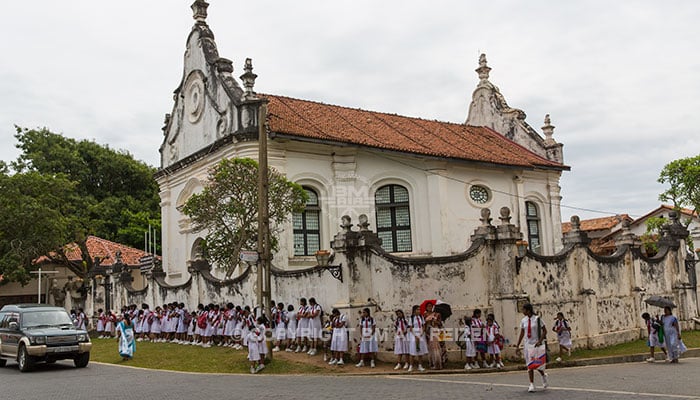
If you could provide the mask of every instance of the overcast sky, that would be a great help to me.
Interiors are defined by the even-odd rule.
[[[659,206],[658,195],[665,188],[656,182],[660,169],[671,160],[700,154],[700,1],[415,1],[411,0],[381,1],[264,1],[212,0],[207,21],[215,35],[220,55],[234,61],[234,76],[240,76],[245,57],[253,57],[258,91],[372,110],[463,123],[478,78],[475,70],[480,52],[486,53],[491,71],[490,80],[501,89],[510,106],[525,110],[528,122],[539,131],[548,112],[556,128],[554,138],[564,144],[565,163],[573,168],[562,175],[562,216],[566,220],[575,213],[585,219],[623,212],[637,217]],[[172,109],[172,92],[180,82],[185,41],[193,23],[190,0],[57,1],[53,0],[3,1],[0,49],[0,160],[16,159],[14,126],[43,127],[76,139],[87,138],[128,152],[151,165],[158,166],[163,115]],[[567,207],[576,207],[607,212],[602,214]]]

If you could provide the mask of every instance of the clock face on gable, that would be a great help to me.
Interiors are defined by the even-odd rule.
[[[205,100],[204,83],[199,75],[193,74],[189,78],[185,87],[184,95],[185,105],[185,111],[189,121],[192,123],[197,123],[200,119],[204,108]]]

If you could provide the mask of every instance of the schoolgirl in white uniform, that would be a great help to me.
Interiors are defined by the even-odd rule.
[[[323,327],[321,319],[322,317],[322,307],[316,301],[314,297],[309,298],[309,323],[310,333],[309,337],[311,341],[311,348],[308,353],[309,355],[313,355],[317,354],[317,348],[320,344],[322,337],[322,331]]]
[[[360,360],[356,366],[356,367],[360,367],[364,366],[364,358],[370,358],[370,367],[375,368],[375,358],[378,351],[378,345],[376,335],[376,321],[371,317],[369,308],[364,308],[362,311],[360,323],[361,338],[359,354],[360,352]]]
[[[333,329],[332,333],[330,349],[332,353],[332,357],[329,363],[331,365],[344,365],[344,355],[348,350],[347,316],[345,314],[341,314],[338,309],[333,309],[331,315],[331,324]]]
[[[104,337],[107,338],[111,338],[115,327],[116,320],[116,316],[111,310],[107,310],[106,313],[105,325],[104,332]]]
[[[306,352],[309,350],[308,343],[308,335],[309,323],[308,314],[309,308],[308,310],[307,302],[305,298],[301,298],[299,307],[296,314],[297,322],[297,347],[295,352]]]
[[[154,313],[152,313],[152,320],[150,332],[150,337],[152,342],[156,342],[159,341],[159,337],[161,333],[161,326],[162,310],[160,306],[156,306]]]
[[[286,332],[287,337],[286,352],[293,352],[295,348],[296,344],[297,332],[297,318],[295,314],[295,309],[293,305],[289,304],[287,308],[287,321]]]
[[[236,306],[233,319],[235,322],[233,336],[233,348],[239,350],[243,348],[242,343],[246,340],[243,334],[244,316],[244,312],[241,306]]]
[[[476,350],[472,340],[471,323],[471,317],[464,317],[464,323],[465,323],[463,336],[465,344],[465,350],[466,362],[464,368],[466,370],[470,370],[474,368],[475,358],[476,354]]]
[[[496,367],[500,370],[504,366],[500,358],[501,348],[499,344],[502,337],[500,333],[500,328],[498,324],[495,320],[494,314],[488,314],[486,320],[485,334],[487,342],[487,350],[490,359],[487,365],[489,368]]]
[[[412,372],[415,364],[417,363],[417,367],[420,372],[425,371],[422,365],[422,356],[428,354],[428,350],[425,332],[425,320],[420,313],[420,306],[414,305],[412,308],[412,316],[408,319],[409,325],[409,336],[408,334],[409,344],[410,364],[407,372]]]
[[[248,348],[248,359],[250,363],[250,371],[252,375],[258,372],[263,368],[264,368],[264,364],[260,364],[261,356],[259,350],[260,350],[259,343],[264,341],[264,335],[258,328],[254,328],[251,330],[249,330],[244,338],[244,343],[249,343]]]
[[[96,329],[98,336],[98,338],[102,339],[104,337],[105,323],[106,318],[105,314],[102,308],[98,309],[98,314],[97,325]]]
[[[275,335],[276,343],[275,347],[272,351],[280,351],[280,346],[286,341],[287,333],[287,324],[289,319],[287,313],[284,309],[284,304],[280,302],[277,306],[275,314],[273,314],[273,320],[275,323]]]
[[[397,363],[393,370],[398,370],[402,368],[401,364],[403,359],[404,364],[403,369],[409,369],[409,359],[410,355],[408,337],[407,338],[409,325],[402,310],[396,310],[396,319],[394,323],[395,332],[394,349],[394,354],[398,356]]]
[[[268,352],[267,341],[267,336],[266,334],[267,328],[265,324],[266,320],[265,316],[260,316],[256,321],[256,325],[254,322],[254,327],[258,329],[258,330],[262,332],[263,340],[258,342],[259,350],[261,358],[260,363],[264,366],[264,361],[267,356]]]
[[[231,303],[227,303],[226,307],[223,314],[224,327],[223,332],[224,342],[224,346],[230,347],[233,346],[232,337],[234,332],[235,324],[235,315],[234,305]]]
[[[185,316],[187,313],[184,303],[178,303],[177,314],[176,338],[180,344],[187,344],[186,339],[188,326],[185,322]]]
[[[243,342],[243,346],[248,346],[250,345],[247,339],[249,335],[250,330],[255,327],[255,320],[252,314],[249,306],[245,306],[243,312],[243,323],[242,328]]]
[[[486,360],[487,346],[484,329],[485,323],[480,319],[481,315],[481,309],[474,309],[471,321],[471,327],[472,342],[474,345],[476,353],[474,359],[473,368],[479,368],[480,366],[478,360],[480,356],[485,368],[487,362]]]

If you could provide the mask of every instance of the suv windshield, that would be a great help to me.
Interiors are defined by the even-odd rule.
[[[65,311],[55,310],[45,311],[41,311],[27,312],[22,315],[22,324],[24,328],[47,327],[58,326],[73,325],[69,315]]]

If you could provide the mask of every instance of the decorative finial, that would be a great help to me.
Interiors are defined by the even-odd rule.
[[[579,216],[575,215],[574,215],[570,218],[571,226],[571,231],[580,231],[580,220]]]
[[[475,70],[478,74],[479,77],[482,82],[487,81],[489,77],[489,73],[491,69],[492,68],[488,67],[487,62],[486,55],[482,53],[479,58],[479,66],[480,67]]]
[[[481,217],[480,220],[482,222],[482,226],[490,226],[491,224],[492,218],[490,218],[491,212],[489,208],[482,208],[480,212]]]
[[[502,225],[506,225],[510,224],[511,216],[511,210],[507,207],[503,206],[500,210],[500,215],[499,219],[500,219]]]
[[[255,82],[257,75],[253,73],[253,67],[251,58],[246,58],[244,68],[245,73],[240,76],[240,78],[243,82],[245,88],[244,99],[247,100],[251,100],[256,99],[256,95],[253,90]]]
[[[555,128],[555,126],[551,125],[551,121],[550,116],[549,114],[546,114],[544,120],[544,126],[541,128],[545,136],[545,143],[549,145],[549,144],[553,144],[557,142],[553,139],[553,132]]]
[[[370,223],[368,222],[368,218],[366,214],[360,214],[359,217],[359,221],[358,226],[360,227],[360,231],[364,232],[369,231],[369,227]]]
[[[201,23],[204,24],[207,16],[207,9],[209,5],[205,0],[196,0],[191,6],[193,13],[193,17],[197,23]]]

